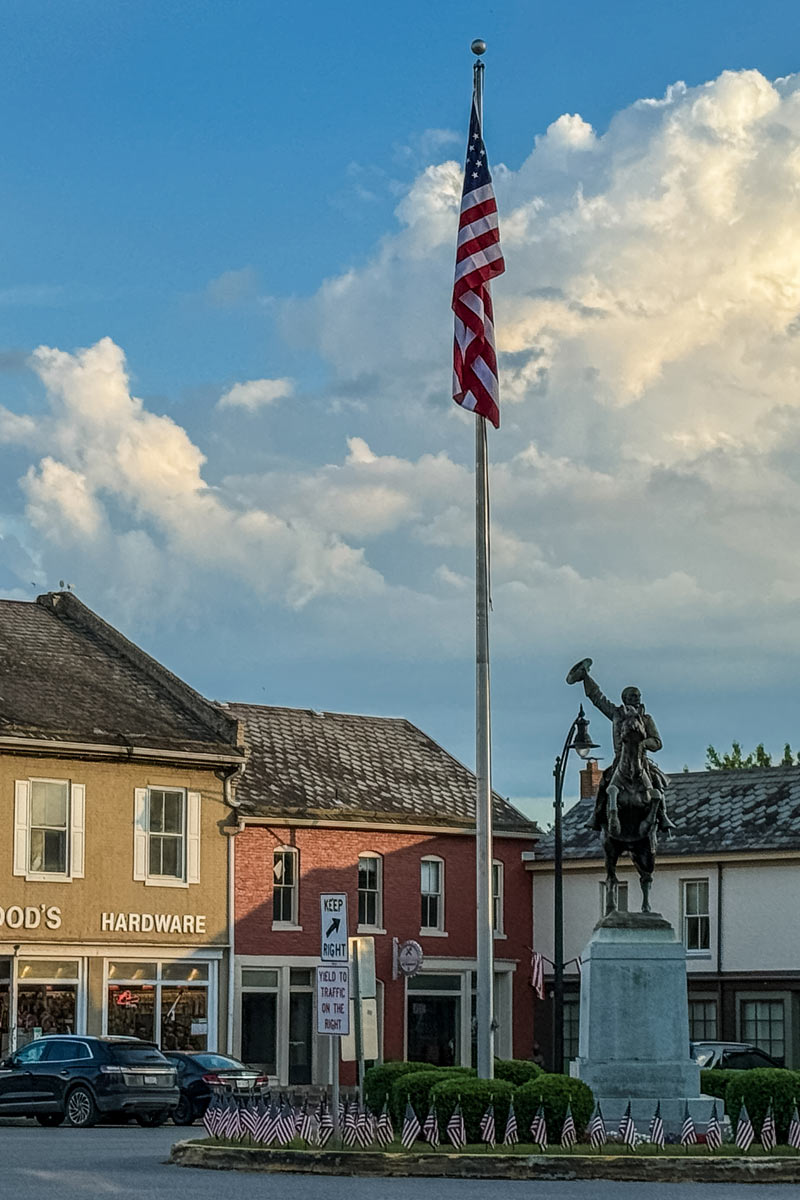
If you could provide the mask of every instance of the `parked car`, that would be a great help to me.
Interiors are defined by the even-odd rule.
[[[239,1096],[261,1093],[270,1083],[269,1077],[231,1057],[215,1053],[200,1051],[165,1051],[165,1057],[176,1068],[180,1099],[171,1117],[176,1125],[191,1125],[196,1118],[203,1116],[211,1099],[212,1089]]]
[[[164,1057],[155,1044],[135,1039],[73,1035],[48,1035],[29,1043],[0,1063],[0,1116],[33,1116],[42,1126],[59,1126],[66,1118],[72,1126],[87,1128],[94,1125],[102,1114],[117,1114],[124,1117],[132,1116],[143,1126],[161,1125],[180,1101],[175,1069]]]
[[[702,1069],[751,1069],[765,1067],[775,1068],[781,1065],[753,1044],[717,1041],[691,1042],[691,1054]]]

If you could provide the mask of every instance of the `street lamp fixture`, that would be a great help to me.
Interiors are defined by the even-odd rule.
[[[553,773],[555,781],[554,861],[554,964],[553,1017],[553,1063],[556,1071],[563,1071],[564,1049],[564,971],[563,888],[563,842],[562,837],[563,787],[570,750],[574,749],[581,758],[587,760],[598,747],[591,739],[588,730],[589,722],[581,705],[577,716],[570,727],[561,754],[556,760]]]

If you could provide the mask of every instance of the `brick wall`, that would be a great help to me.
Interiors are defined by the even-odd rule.
[[[272,826],[248,826],[236,838],[235,906],[236,918],[235,950],[238,955],[318,955],[320,943],[319,894],[326,891],[347,893],[350,934],[356,931],[358,907],[357,864],[359,853],[374,852],[383,856],[383,933],[375,936],[377,976],[384,984],[384,1057],[403,1058],[404,980],[392,981],[392,938],[419,940],[427,957],[474,958],[476,938],[475,847],[471,836],[426,834],[395,831],[292,828],[276,824]],[[532,846],[525,840],[495,838],[494,858],[504,863],[505,923],[506,937],[495,939],[495,956],[519,963],[513,977],[514,1056],[526,1058],[530,1055],[533,1040],[532,1003],[529,968],[531,937],[531,883],[520,856]],[[272,931],[272,868],[274,848],[284,845],[296,847],[299,857],[299,931]],[[420,858],[432,854],[444,860],[446,937],[420,935]]]

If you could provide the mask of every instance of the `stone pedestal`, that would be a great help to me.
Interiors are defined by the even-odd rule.
[[[616,1124],[629,1099],[639,1131],[644,1132],[659,1099],[667,1133],[679,1131],[686,1101],[701,1133],[710,1115],[711,1103],[700,1097],[700,1067],[689,1056],[688,1011],[685,949],[669,922],[657,913],[614,913],[599,922],[582,957],[579,1056],[575,1064],[576,1074],[590,1086],[609,1123]]]

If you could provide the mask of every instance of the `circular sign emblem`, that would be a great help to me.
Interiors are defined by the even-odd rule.
[[[403,976],[412,977],[419,972],[423,963],[423,950],[419,943],[413,940],[407,940],[398,946],[398,967]]]

